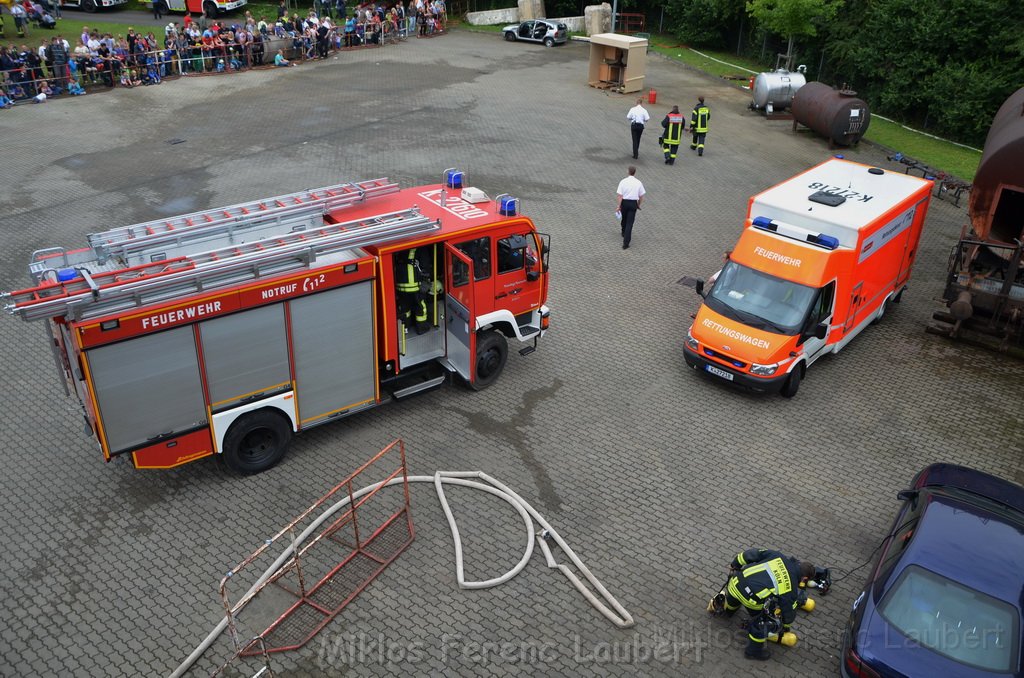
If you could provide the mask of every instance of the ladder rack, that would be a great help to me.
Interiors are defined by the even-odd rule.
[[[58,248],[36,251],[29,267],[30,274],[37,283],[42,281],[48,272],[60,267],[87,266],[94,270],[103,266],[125,267],[139,265],[166,255],[160,248],[178,248],[176,255],[233,244],[267,236],[271,233],[302,229],[302,220],[308,229],[320,225],[324,212],[362,203],[371,198],[398,192],[399,185],[384,178],[333,185],[269,198],[111,229],[88,235],[89,249],[70,252]]]
[[[427,218],[414,208],[321,227],[317,229],[286,233],[261,240],[118,270],[93,274],[84,268],[77,269],[80,277],[61,283],[52,283],[2,295],[12,302],[5,309],[27,321],[62,316],[70,320],[88,319],[299,270],[314,268],[319,257],[359,247],[390,242],[435,231],[441,228],[440,221]]]

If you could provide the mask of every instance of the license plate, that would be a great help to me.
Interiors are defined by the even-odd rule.
[[[734,380],[734,375],[727,371],[718,368],[711,365],[706,365],[705,368],[707,372],[714,375],[730,381]]]

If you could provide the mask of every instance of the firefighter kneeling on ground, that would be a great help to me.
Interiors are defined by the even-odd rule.
[[[772,549],[747,549],[736,556],[730,564],[730,577],[722,592],[713,598],[708,607],[709,612],[732,616],[741,606],[746,608],[751,617],[747,624],[748,641],[744,656],[751,659],[766,660],[771,656],[766,644],[768,640],[791,645],[797,640],[790,630],[798,608],[811,611],[815,604],[800,587],[800,583],[815,576],[815,565],[799,561]]]
[[[429,274],[423,272],[416,256],[416,247],[408,250],[404,259],[396,258],[398,262],[396,273],[396,290],[401,295],[399,308],[400,318],[406,326],[414,325],[417,334],[423,334],[430,330],[432,326],[429,320],[430,316],[428,312],[428,300],[432,301],[431,296],[440,292],[440,281],[431,281]]]

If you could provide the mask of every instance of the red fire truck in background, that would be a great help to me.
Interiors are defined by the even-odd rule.
[[[25,320],[45,320],[66,390],[76,395],[106,460],[129,453],[136,468],[170,468],[217,453],[239,473],[256,473],[271,467],[283,457],[293,433],[440,385],[453,372],[475,390],[494,384],[506,363],[509,339],[527,344],[519,354],[532,352],[548,327],[548,236],[539,234],[531,220],[519,214],[519,200],[503,194],[491,201],[481,190],[463,186],[465,173],[446,169],[442,183],[403,190],[386,179],[338,185],[90,234],[88,247],[76,250],[54,248],[35,252],[29,267],[36,286],[7,294],[9,311]]]

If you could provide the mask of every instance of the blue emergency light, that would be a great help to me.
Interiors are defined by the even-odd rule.
[[[79,276],[78,271],[73,268],[65,268],[57,271],[57,279],[59,283],[67,282],[73,280]]]
[[[765,230],[776,232],[779,226],[769,218],[761,216],[757,216],[752,221],[752,226]]]
[[[445,183],[448,188],[462,188],[464,181],[464,172],[454,169],[445,170]]]
[[[499,200],[499,214],[506,216],[514,216],[518,213],[519,201],[518,199],[511,196],[502,196]]]
[[[820,234],[809,234],[807,237],[807,241],[813,244],[815,244],[830,250],[834,250],[839,247],[839,241],[836,237],[818,233]]]

